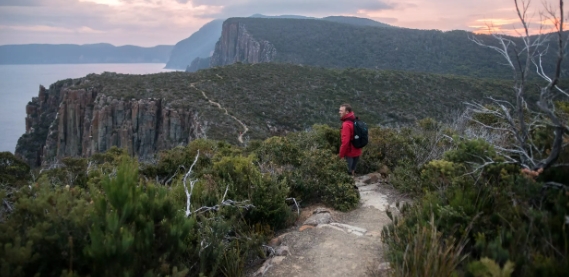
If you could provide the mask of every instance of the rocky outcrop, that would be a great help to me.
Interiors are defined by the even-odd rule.
[[[210,67],[227,65],[238,62],[247,63],[253,63],[270,62],[274,60],[277,54],[276,48],[268,41],[254,38],[247,30],[245,24],[241,22],[232,20],[226,20],[223,25],[221,37],[215,46],[215,50],[210,63]]]
[[[188,65],[185,71],[186,72],[195,72],[201,69],[205,69],[209,68],[211,57],[203,58],[197,57],[192,61],[190,65]]]
[[[222,19],[218,19],[211,21],[204,25],[197,31],[187,38],[178,42],[174,47],[165,68],[170,69],[180,69],[182,70],[187,68],[193,60],[199,57],[207,57],[212,55],[217,41],[219,40],[224,20]]]
[[[151,98],[147,99],[119,99],[108,96],[95,87],[76,89],[71,88],[65,84],[56,83],[48,90],[41,86],[38,97],[33,98],[26,108],[26,133],[19,139],[15,154],[33,166],[38,166],[58,160],[63,157],[88,157],[96,153],[105,151],[113,146],[127,149],[130,154],[142,160],[151,159],[158,150],[167,149],[180,145],[185,145],[202,134],[201,126],[197,119],[197,112],[180,108],[175,108],[164,100]],[[79,82],[88,82],[88,80],[79,80]]]

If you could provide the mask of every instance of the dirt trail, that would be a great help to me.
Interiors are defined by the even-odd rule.
[[[251,272],[248,276],[285,277],[294,276],[298,277],[329,276],[348,276],[352,277],[367,276],[370,270],[386,269],[389,265],[383,258],[383,245],[380,237],[383,226],[391,222],[385,212],[388,206],[392,211],[396,210],[395,202],[399,200],[396,192],[382,185],[380,179],[374,183],[369,181],[369,175],[356,178],[356,184],[360,192],[361,199],[359,208],[347,213],[331,211],[332,222],[325,224],[319,224],[315,227],[297,227],[290,232],[280,236],[282,243],[289,251],[288,255],[274,257],[263,266],[255,272]],[[312,210],[302,212],[311,214]]]
[[[247,126],[240,120],[234,116],[229,114],[227,109],[223,107],[218,103],[213,101],[206,95],[205,91],[201,90],[196,87],[195,86],[196,83],[191,83],[190,86],[195,89],[201,92],[203,96],[207,101],[220,109],[224,110],[225,114],[231,117],[236,121],[243,127],[244,131],[239,133],[238,140],[242,145],[244,143],[243,138],[243,137],[248,131],[249,130]],[[219,78],[223,79],[222,77],[218,75]]]

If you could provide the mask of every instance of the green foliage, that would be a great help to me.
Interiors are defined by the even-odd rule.
[[[311,131],[294,133],[286,137],[266,139],[255,151],[257,159],[265,171],[276,173],[281,180],[286,180],[290,187],[290,195],[298,200],[308,203],[315,202],[321,202],[343,211],[352,209],[359,203],[359,195],[353,187],[353,180],[346,172],[346,161],[337,158],[337,149],[339,142],[339,132],[329,127],[317,125]],[[332,143],[338,143],[338,145],[332,145]]]
[[[58,275],[63,270],[83,271],[90,267],[90,263],[84,256],[82,252],[89,230],[88,214],[92,212],[91,198],[89,194],[80,187],[74,188],[59,186],[54,187],[50,184],[35,183],[29,187],[25,187],[14,192],[13,210],[0,225],[0,252],[1,276],[11,276]]]
[[[251,202],[255,207],[248,216],[250,222],[258,224],[271,226],[273,228],[281,228],[285,227],[287,223],[291,223],[292,213],[285,201],[289,191],[286,180],[278,181],[274,178],[264,177],[252,184],[255,188],[255,189],[251,197]]]
[[[185,249],[183,240],[189,235],[192,225],[197,224],[191,219],[187,220],[168,197],[166,189],[152,184],[139,185],[139,181],[137,164],[125,160],[117,169],[116,177],[106,177],[102,182],[103,194],[96,197],[92,217],[92,225],[89,235],[89,243],[85,248],[84,253],[93,263],[93,273],[97,275],[132,275],[136,276],[152,274],[170,274],[172,269],[170,266],[178,266],[177,261]]]
[[[130,276],[242,276],[244,266],[252,259],[266,258],[262,245],[275,230],[288,227],[296,215],[289,206],[292,196],[302,203],[322,202],[340,210],[350,210],[358,204],[359,196],[353,185],[353,179],[345,173],[346,162],[337,158],[338,129],[316,124],[311,130],[255,142],[243,149],[224,142],[202,139],[159,153],[154,163],[140,165],[129,157],[126,150],[113,147],[108,152],[95,154],[90,158],[66,158],[56,167],[43,170],[35,182],[23,179],[32,186],[15,186],[11,183],[0,186],[0,197],[11,205],[11,210],[2,206],[0,228],[0,246],[4,251],[0,253],[1,274],[6,276],[55,275],[78,276],[105,276],[109,275]],[[188,208],[184,180],[193,162],[197,161],[185,182],[191,193],[189,209],[190,216],[186,217],[184,211]],[[30,169],[23,167],[14,174],[23,174]]]
[[[10,184],[17,187],[24,185],[29,178],[30,168],[25,162],[19,159],[9,152],[0,152],[0,183],[6,184]]]
[[[42,180],[49,181],[53,185],[59,185],[78,186],[83,187],[87,186],[88,176],[87,177],[88,171],[87,172],[89,160],[82,158],[66,157],[62,159],[62,164],[58,167],[43,171],[39,177]]]
[[[201,139],[198,139],[191,142],[185,147],[179,146],[175,148],[161,152],[157,155],[158,159],[157,163],[143,165],[141,172],[145,175],[154,178],[158,177],[161,182],[170,184],[175,176],[183,174],[189,169],[199,151],[200,155],[196,164],[194,172],[195,176],[199,176],[211,173],[214,162],[224,156],[231,156],[240,154],[240,150],[225,142]]]
[[[319,20],[273,19],[251,18],[230,18],[227,23],[242,24],[253,37],[269,41],[278,51],[275,61],[285,63],[298,63],[306,65],[338,68],[359,67],[442,73],[492,78],[512,78],[511,72],[508,67],[496,62],[502,58],[498,53],[479,46],[470,40],[471,36],[493,45],[497,45],[497,41],[488,35],[478,35],[459,30],[444,32],[437,30],[422,30],[402,28],[382,28],[350,25]],[[548,52],[543,58],[543,68],[554,68],[556,55]],[[522,44],[521,39],[517,37],[507,37],[517,44]],[[565,60],[564,69],[567,64]]]
[[[392,185],[396,188],[403,193],[407,193],[415,195],[421,195],[424,191],[422,186],[421,177],[418,171],[419,171],[413,163],[407,160],[405,160],[395,167],[391,175],[389,175],[389,180]]]
[[[455,276],[455,272],[460,264],[467,257],[462,253],[466,243],[464,238],[457,242],[454,237],[445,238],[442,233],[438,232],[432,215],[430,223],[424,226],[420,225],[416,225],[413,232],[405,233],[400,234],[396,228],[392,228],[390,231],[384,230],[383,235],[388,236],[392,245],[404,243],[408,243],[403,252],[390,257],[395,266],[394,271],[394,276]]]
[[[511,261],[507,261],[505,265],[501,268],[496,262],[488,258],[485,257],[480,259],[480,261],[476,261],[472,263],[468,266],[470,272],[476,277],[510,277],[514,269],[514,265]]]
[[[259,147],[254,150],[256,154],[260,163],[271,163],[275,164],[284,165],[299,166],[301,162],[302,154],[301,149],[299,145],[292,142],[286,137],[273,137],[264,141]]]
[[[462,275],[467,269],[475,276],[529,276],[561,276],[569,267],[569,263],[563,257],[569,253],[569,232],[563,217],[569,213],[569,194],[562,190],[544,189],[543,183],[537,182],[521,174],[518,166],[506,162],[487,141],[478,139],[472,140],[454,137],[454,146],[438,159],[426,163],[416,170],[414,165],[405,165],[395,170],[399,184],[407,184],[418,198],[416,203],[403,209],[400,217],[394,219],[393,225],[388,226],[383,232],[384,240],[389,246],[388,255],[397,268],[407,268],[404,258],[407,245],[411,245],[419,235],[417,229],[432,223],[440,233],[442,240],[454,239],[455,248],[461,245],[457,242],[463,238],[467,239],[461,254],[467,258],[456,266],[456,273]],[[417,259],[426,253],[417,253],[406,259]],[[484,256],[497,263],[497,267],[487,260],[481,261]],[[436,220],[431,220],[432,214]]]
[[[194,111],[198,114],[200,123],[207,125],[207,138],[236,143],[238,134],[243,131],[242,126],[216,106],[209,104],[203,95],[202,91],[213,101],[217,102],[249,127],[244,138],[263,140],[269,137],[293,131],[305,130],[316,124],[326,124],[340,127],[336,111],[341,103],[347,102],[352,104],[358,116],[370,126],[412,124],[418,118],[430,117],[439,120],[451,120],[449,112],[458,108],[456,104],[489,96],[497,98],[510,99],[511,84],[501,80],[478,79],[456,76],[369,69],[330,69],[289,64],[275,64],[264,63],[255,65],[239,64],[199,71],[195,73],[171,72],[147,75],[101,74],[91,74],[82,79],[56,82],[45,94],[59,100],[61,88],[95,90],[117,99],[143,99],[150,98],[163,99],[168,108]],[[34,132],[23,136],[16,152],[34,166],[39,166],[38,151],[46,142],[50,126],[55,120],[57,106],[45,105],[41,119],[33,126]],[[48,153],[51,158],[56,153]]]

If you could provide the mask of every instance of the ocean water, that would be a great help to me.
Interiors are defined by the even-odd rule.
[[[91,73],[112,72],[134,74],[145,74],[172,71],[164,69],[165,64],[159,64],[151,63],[149,64],[65,64],[43,65],[0,65],[0,152],[7,151],[14,153],[18,138],[25,132],[25,108],[28,102],[34,97],[38,95],[39,86],[42,85],[48,88],[51,84],[63,79],[83,77]]]

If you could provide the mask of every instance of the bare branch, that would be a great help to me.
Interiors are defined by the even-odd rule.
[[[301,214],[299,214],[300,212],[299,206],[295,198],[287,198],[284,200],[293,200],[297,209],[298,216],[299,215]]]
[[[6,199],[4,199],[2,200],[7,209],[11,212],[13,211],[13,209],[9,203],[10,202],[6,201]]]
[[[510,68],[514,70],[515,82],[514,86],[515,96],[515,105],[503,100],[490,99],[500,109],[491,110],[479,104],[469,104],[474,113],[491,115],[504,121],[508,127],[498,126],[489,126],[475,119],[470,120],[492,131],[506,131],[514,135],[516,142],[514,146],[494,146],[499,154],[510,161],[512,159],[517,160],[520,165],[533,171],[542,170],[554,165],[564,147],[563,140],[564,133],[569,131],[569,127],[564,124],[555,110],[554,99],[561,96],[569,97],[569,93],[562,89],[558,85],[561,74],[561,65],[566,53],[565,47],[569,42],[569,38],[564,39],[563,28],[564,19],[563,0],[559,0],[559,10],[555,11],[552,7],[546,6],[547,17],[552,23],[556,29],[555,39],[550,39],[550,35],[542,36],[543,24],[540,28],[540,34],[532,38],[529,34],[529,23],[527,13],[531,2],[514,0],[516,11],[523,28],[522,40],[524,45],[518,50],[516,43],[500,35],[492,34],[498,40],[499,46],[486,45],[476,38],[471,39],[477,44],[494,50],[503,56]],[[541,113],[532,112],[525,100],[525,93],[527,76],[531,65],[535,66],[535,73],[548,84],[540,89],[539,99],[536,104]],[[530,132],[547,126],[553,128],[554,137],[551,143],[551,149],[547,149],[538,147],[531,136]],[[556,53],[557,59],[552,73],[547,74],[543,62],[543,57],[549,52],[549,41],[555,42],[557,46]],[[533,116],[528,121],[527,112]],[[521,57],[525,57],[525,63],[521,62]]]
[[[559,189],[568,190],[569,190],[569,187],[563,184],[556,182],[546,182],[545,185],[545,187],[550,187]]]
[[[189,171],[186,173],[183,179],[183,183],[186,195],[187,197],[186,209],[185,213],[188,218],[191,214],[191,209],[190,211],[191,205],[191,197],[195,183],[198,181],[196,180],[190,180],[190,190],[189,192],[186,183],[187,178],[189,177],[191,173],[193,168],[197,161],[199,156],[199,150],[198,150],[194,161],[190,167]]]

